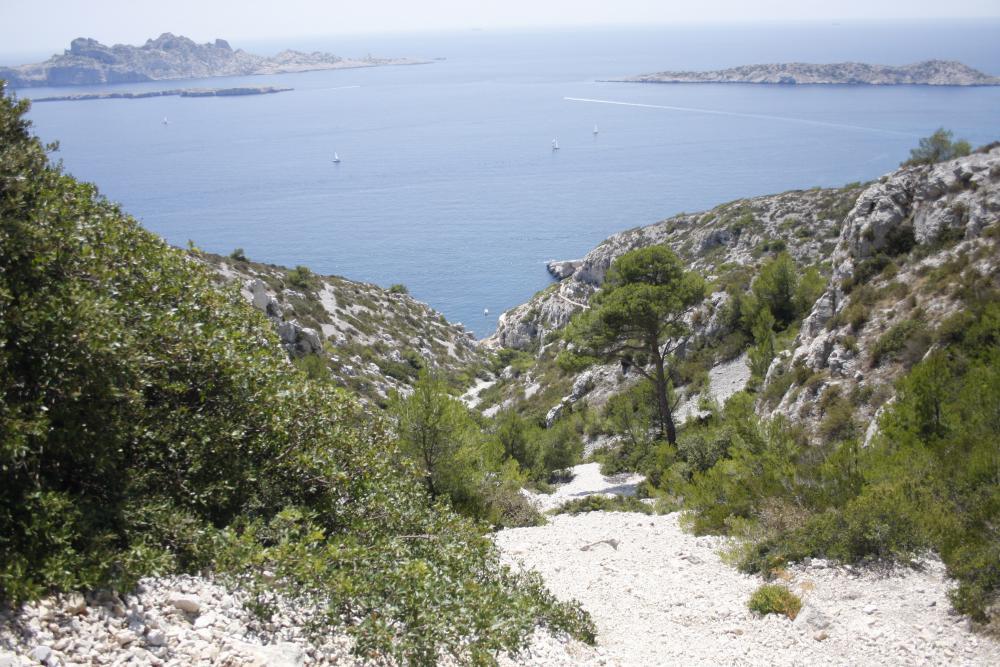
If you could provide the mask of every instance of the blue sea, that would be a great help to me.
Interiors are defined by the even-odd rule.
[[[102,192],[170,242],[225,254],[240,246],[251,259],[312,269],[385,285],[404,282],[412,294],[484,337],[494,329],[497,315],[549,284],[545,261],[579,257],[614,232],[741,197],[870,179],[894,169],[919,139],[942,125],[976,145],[1000,139],[1000,88],[622,84],[598,80],[668,69],[700,69],[779,61],[907,63],[930,58],[955,59],[992,74],[1000,74],[1000,21],[886,24],[788,24],[765,26],[702,26],[600,30],[380,35],[234,45],[269,54],[284,48],[321,49],[344,55],[408,56],[441,60],[425,65],[105,87],[129,90],[200,86],[271,85],[294,87],[293,93],[237,98],[177,98],[40,103],[29,112],[38,136],[61,143],[59,156],[70,173],[99,185]],[[20,90],[27,97],[67,93],[63,88]]]

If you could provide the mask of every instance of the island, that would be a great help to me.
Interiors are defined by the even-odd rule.
[[[258,95],[272,94],[291,91],[293,88],[265,86],[254,86],[254,87],[174,89],[151,91],[132,91],[110,92],[84,93],[33,98],[32,102],[75,101],[110,99],[136,99],[171,96],[190,97],[216,97]]]
[[[12,88],[93,85],[142,82],[163,80],[288,73],[321,70],[397,65],[427,64],[431,61],[406,58],[346,58],[329,53],[286,50],[270,57],[252,54],[240,49],[233,49],[226,40],[218,39],[211,43],[199,44],[186,37],[165,33],[139,46],[117,44],[109,47],[93,39],[80,37],[72,41],[69,49],[40,63],[0,68],[0,80],[5,80]]]
[[[756,84],[884,85],[980,86],[1000,85],[1000,77],[988,75],[957,61],[929,60],[909,65],[895,66],[850,62],[828,64],[786,63],[746,65],[722,70],[700,71],[667,71],[612,80],[618,82],[667,83],[733,83]]]

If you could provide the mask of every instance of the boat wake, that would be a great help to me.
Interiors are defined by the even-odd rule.
[[[748,113],[713,109],[696,108],[679,106],[629,102],[589,98],[563,97],[568,101],[657,109],[673,111],[687,112],[768,120],[774,120],[826,127],[905,136],[916,136],[911,133],[872,127],[823,121],[776,115]]]

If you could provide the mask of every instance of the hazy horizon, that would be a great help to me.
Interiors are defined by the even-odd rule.
[[[481,30],[557,30],[670,26],[693,24],[738,25],[796,23],[854,23],[859,22],[1000,19],[1000,5],[993,0],[957,0],[948,5],[948,14],[943,17],[940,2],[924,0],[891,0],[874,4],[867,0],[844,0],[835,8],[805,6],[799,2],[783,0],[749,3],[738,0],[707,0],[695,6],[649,0],[622,0],[613,7],[601,0],[504,0],[486,0],[475,5],[457,0],[426,0],[418,4],[399,0],[384,0],[358,5],[343,3],[318,3],[312,0],[288,0],[280,5],[264,0],[205,2],[180,0],[167,4],[130,2],[126,0],[95,0],[86,4],[61,0],[12,0],[4,9],[5,20],[0,26],[0,55],[42,56],[63,51],[75,37],[92,37],[105,44],[140,44],[165,32],[187,36],[200,43],[223,37],[236,47],[285,40],[313,40],[351,36],[430,33]]]

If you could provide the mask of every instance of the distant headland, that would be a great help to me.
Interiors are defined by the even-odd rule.
[[[988,75],[957,61],[929,60],[904,66],[890,66],[851,62],[827,64],[789,63],[747,65],[722,70],[702,71],[667,71],[614,80],[623,82],[666,83],[733,83],[756,84],[885,85],[980,86],[1000,85],[1000,77]]]
[[[190,97],[218,97],[272,94],[291,91],[292,88],[265,86],[256,86],[252,87],[218,88],[200,88],[174,89],[154,91],[134,91],[112,92],[84,93],[33,98],[31,102],[76,101],[111,99],[136,99],[171,96]]]
[[[6,80],[11,87],[91,85],[141,82],[162,80],[287,73],[304,71],[398,65],[424,64],[430,61],[405,58],[375,58],[351,59],[328,53],[285,50],[272,57],[259,56],[239,49],[233,50],[226,40],[218,39],[213,43],[198,44],[186,37],[165,33],[141,46],[121,45],[107,46],[93,39],[78,37],[63,54],[54,55],[45,62],[11,67],[0,67],[0,79]]]

